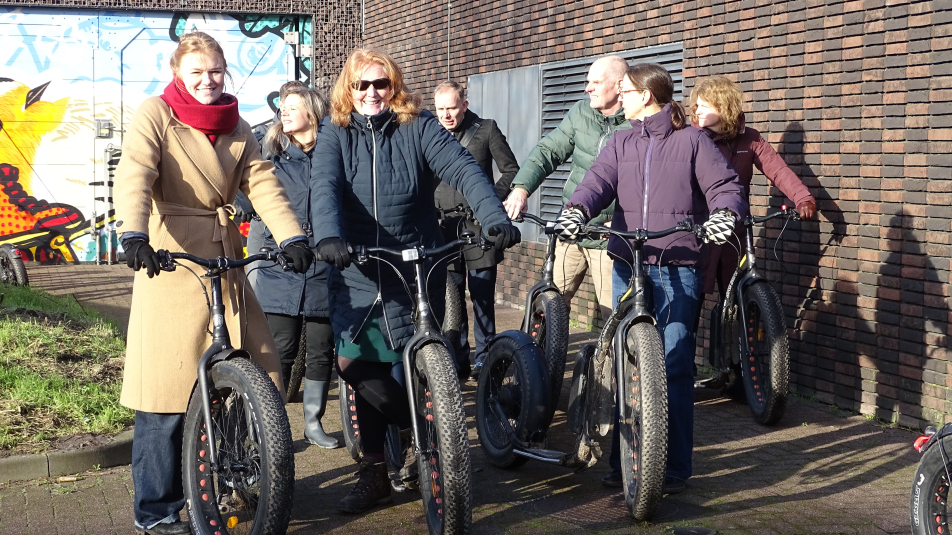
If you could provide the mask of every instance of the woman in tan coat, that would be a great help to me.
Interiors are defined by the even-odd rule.
[[[239,118],[236,97],[223,93],[226,64],[222,50],[214,39],[198,31],[183,35],[169,63],[175,76],[161,97],[148,98],[138,110],[124,140],[115,183],[116,219],[129,266],[136,270],[128,332],[126,358],[121,403],[136,411],[132,466],[135,492],[134,500],[135,526],[140,532],[162,534],[189,533],[188,524],[179,521],[179,512],[185,504],[181,478],[182,423],[196,375],[197,360],[212,342],[207,323],[209,315],[203,290],[192,273],[183,269],[160,274],[155,250],[164,249],[210,258],[222,255],[237,259],[242,249],[238,228],[229,219],[236,193],[240,190],[250,199],[300,273],[306,271],[314,258],[271,163],[261,158],[259,146],[248,124]],[[233,346],[246,348],[282,390],[277,355],[265,317],[252,291],[246,289],[244,270],[229,270],[223,277],[227,324]]]

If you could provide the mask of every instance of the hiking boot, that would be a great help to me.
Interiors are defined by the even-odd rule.
[[[686,484],[684,480],[670,476],[666,476],[663,485],[663,494],[667,495],[672,494],[677,494],[685,491],[686,488]]]
[[[623,482],[622,473],[619,471],[611,471],[601,480],[603,485],[607,487],[616,488],[620,488],[623,486]]]
[[[416,454],[413,446],[412,435],[412,428],[401,431],[401,444],[405,453],[405,459],[404,466],[399,470],[398,477],[402,482],[404,487],[409,490],[415,490],[419,488],[419,471]]]
[[[385,462],[375,463],[371,461],[362,461],[360,465],[357,483],[350,493],[338,503],[338,508],[342,511],[348,513],[359,513],[367,510],[375,505],[392,502],[391,489],[388,474],[387,464]]]

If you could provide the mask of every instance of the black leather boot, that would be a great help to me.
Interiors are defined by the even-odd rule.
[[[390,481],[388,475],[388,468],[385,462],[375,463],[371,461],[363,461],[360,465],[357,483],[350,493],[340,501],[338,506],[341,511],[349,513],[361,513],[377,504],[388,503],[392,501]]]
[[[305,439],[310,443],[326,449],[333,449],[341,446],[337,439],[326,434],[320,421],[325,412],[329,388],[329,381],[314,381],[303,378],[303,406],[305,425]]]

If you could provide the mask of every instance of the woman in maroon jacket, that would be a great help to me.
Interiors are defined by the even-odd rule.
[[[749,203],[750,187],[754,166],[787,197],[792,200],[802,219],[811,219],[816,211],[816,202],[802,182],[757,130],[745,126],[745,118],[742,110],[743,96],[739,87],[729,79],[720,75],[699,80],[694,87],[690,96],[693,126],[700,128],[713,140],[717,147],[735,170],[744,189],[744,197]],[[729,244],[716,245],[708,244],[704,245],[701,256],[704,262],[702,277],[704,293],[712,293],[716,283],[721,294],[737,267],[738,261],[737,247],[743,244],[743,228],[738,226]]]
[[[610,139],[576,189],[559,218],[565,239],[572,240],[583,223],[617,200],[611,226],[622,231],[641,228],[656,231],[672,227],[687,218],[707,226],[713,239],[721,241],[729,237],[737,218],[746,215],[748,207],[736,174],[708,136],[697,129],[688,127],[684,111],[672,100],[674,84],[666,69],[656,64],[637,64],[629,68],[621,83],[622,104],[633,129],[618,132]],[[700,296],[696,265],[699,259],[699,245],[693,235],[677,234],[665,238],[648,240],[643,249],[649,282],[648,296],[653,303],[657,326],[664,344],[668,394],[669,420],[668,454],[664,490],[667,494],[683,491],[685,481],[692,475],[695,331],[694,324]],[[608,251],[614,258],[612,290],[614,302],[626,289],[632,273],[632,254],[623,239],[613,235],[609,238]],[[610,461],[613,471],[603,481],[607,486],[621,486],[618,428],[616,424]]]

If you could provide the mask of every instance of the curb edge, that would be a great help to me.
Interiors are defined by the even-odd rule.
[[[100,468],[107,468],[131,463],[133,431],[128,430],[115,435],[111,442],[104,445],[59,452],[19,455],[0,459],[0,483],[59,476],[78,473]]]

